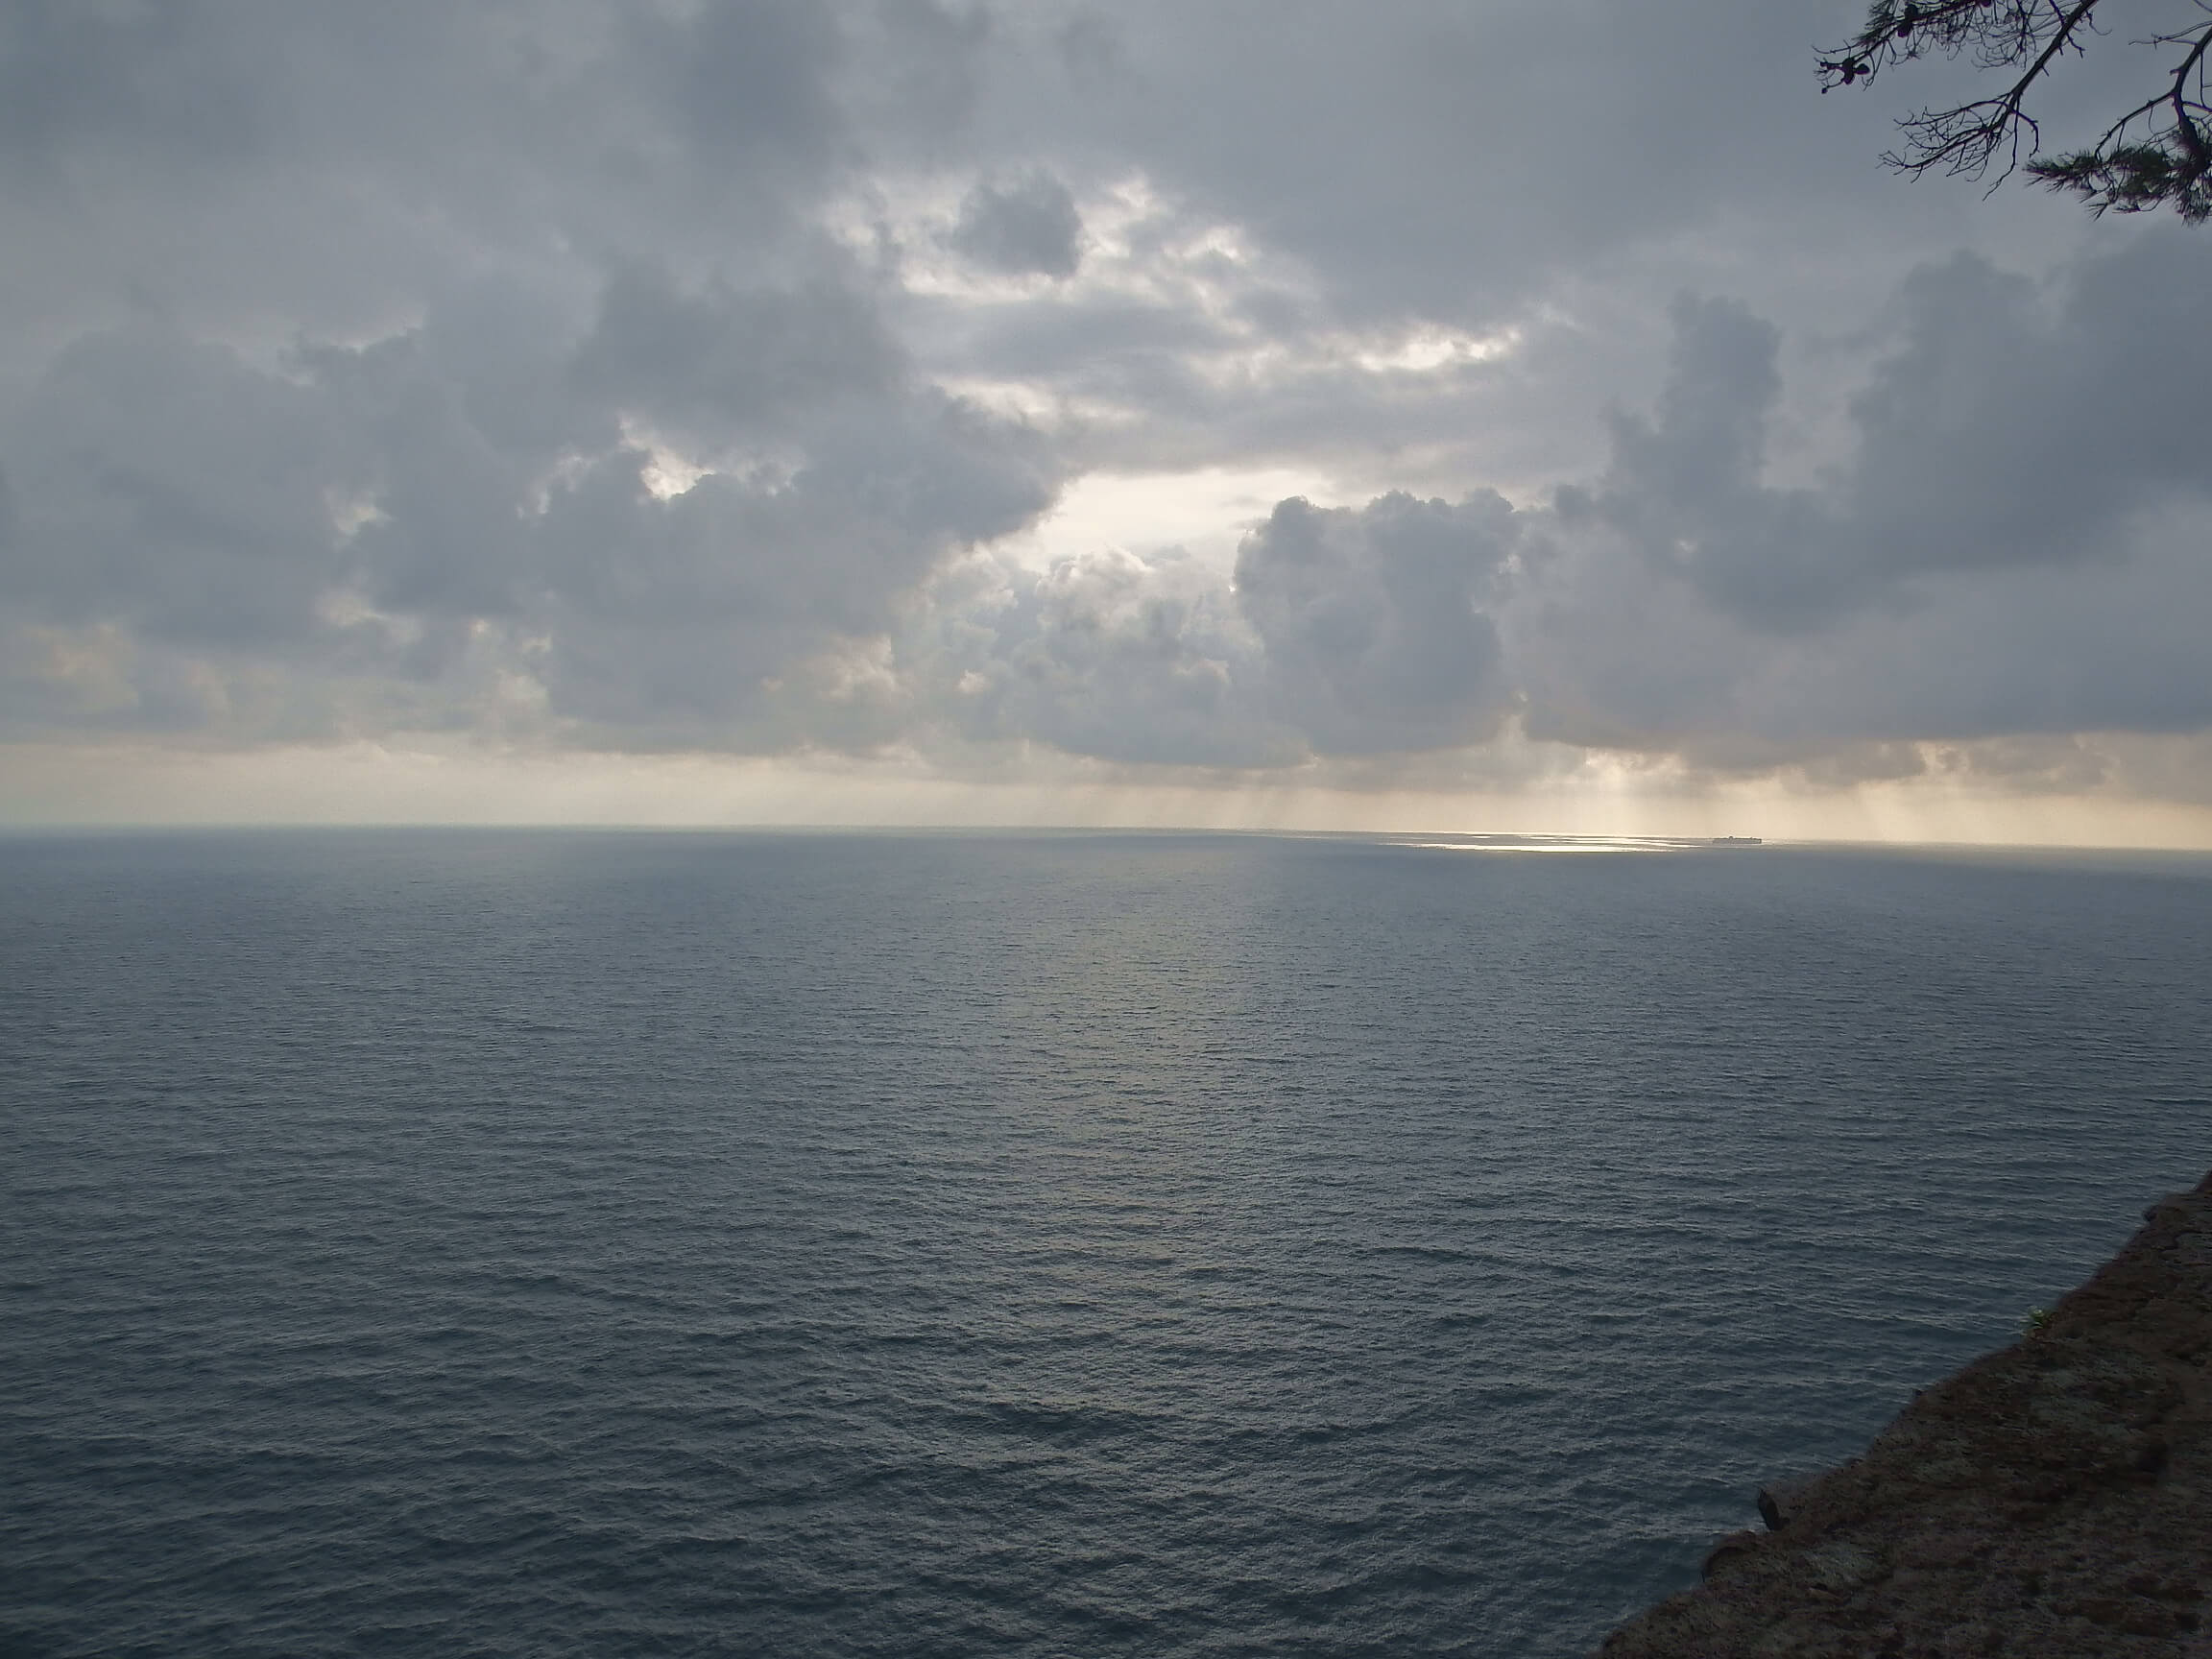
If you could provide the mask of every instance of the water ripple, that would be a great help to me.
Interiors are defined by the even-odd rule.
[[[1996,1341],[2116,1244],[2146,1199],[2202,1173],[2212,873],[2201,861],[1752,853],[1454,858],[1407,842],[1169,836],[631,836],[410,833],[0,841],[0,1310],[11,1337],[0,1378],[0,1648],[28,1655],[132,1654],[1561,1655],[1686,1578],[1760,1479],[1847,1454],[1914,1387]]]

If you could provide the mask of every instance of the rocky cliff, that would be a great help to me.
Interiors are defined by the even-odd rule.
[[[1729,1535],[1707,1557],[1704,1584],[1650,1610],[1601,1645],[1602,1659],[1734,1659],[1738,1656],[2180,1655],[2212,1659],[2212,1176],[2193,1191],[2161,1201],[2120,1254],[2059,1303],[2040,1329],[1916,1396],[1860,1458],[1803,1484],[1771,1490],[1762,1507],[1779,1527]]]

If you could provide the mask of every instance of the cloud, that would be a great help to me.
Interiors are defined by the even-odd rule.
[[[669,13],[639,8],[622,18],[657,100],[675,112],[681,131],[702,157],[737,157],[750,170],[768,156],[809,171],[828,166],[844,135],[844,122],[829,83],[845,44],[835,13],[796,0],[711,0],[685,12]]]
[[[1284,501],[1241,542],[1233,579],[1174,547],[1144,555],[1115,547],[1057,560],[1041,572],[998,560],[960,565],[932,587],[892,640],[891,671],[912,697],[905,722],[912,734],[938,731],[964,743],[1033,743],[1123,765],[1261,769],[1464,746],[1493,735],[1513,703],[1494,625],[1482,607],[1498,599],[1522,531],[1511,505],[1487,493],[1455,504],[1391,493],[1358,509],[1319,509],[1300,497]]]
[[[1681,572],[1724,608],[1753,613],[1775,625],[1811,624],[1845,574],[1836,560],[1821,504],[1811,492],[1769,489],[1763,482],[1767,427],[1782,390],[1777,366],[1780,332],[1735,301],[1684,299],[1672,306],[1675,345],[1668,379],[1652,418],[1616,412],[1610,420],[1613,462],[1595,497],[1577,489],[1561,493],[1560,510],[1570,522],[1592,515],[1621,533],[1655,567]]]
[[[916,374],[863,284],[831,261],[806,286],[745,288],[625,266],[582,308],[477,288],[408,331],[357,348],[301,345],[275,370],[152,323],[81,340],[54,361],[12,431],[0,590],[25,634],[14,724],[209,726],[238,734],[468,725],[551,741],[645,749],[1039,745],[1126,766],[1269,768],[1411,756],[1486,743],[1509,726],[1538,740],[1667,756],[1729,772],[1812,765],[1831,776],[1888,776],[1916,754],[1894,745],[2098,730],[2188,731],[2212,720],[2212,693],[2188,627],[2212,594],[2197,554],[2203,469],[2148,412],[2192,395],[2190,350],[2113,362],[2107,262],[2030,308],[2017,284],[1970,262],[1930,267],[1900,292],[1894,336],[1847,409],[1853,443],[1821,481],[1783,487],[1766,478],[1783,386],[1780,331],[1731,300],[1679,301],[1672,366],[1648,413],[1614,412],[1607,466],[1540,508],[1479,490],[1455,503],[1393,491],[1353,509],[1286,498],[1243,538],[1232,570],[1170,550],[1103,548],[1035,570],[985,550],[1047,508],[1064,474],[1046,435],[946,394]],[[1913,521],[1988,527],[2016,513],[1995,462],[2025,432],[2072,450],[2069,504],[2010,543],[1899,542],[1891,501],[1909,496]],[[2016,297],[1985,345],[1923,373],[1933,322],[1960,286]],[[1954,465],[1931,468],[1900,434],[1952,432]],[[2170,284],[2176,311],[2137,310],[2146,340],[2186,316],[2187,285]],[[2038,384],[2020,389],[2028,327]]]
[[[2212,371],[2211,256],[2198,237],[2096,228],[2034,198],[1904,190],[1870,165],[1889,111],[1814,91],[1799,20],[1757,0],[1405,6],[1382,17],[1312,3],[1001,7],[920,0],[526,0],[493,8],[307,0],[25,1],[0,19],[0,194],[15,232],[0,326],[0,723],[15,738],[143,733],[210,745],[440,733],[541,749],[897,754],[921,766],[1082,765],[1330,777],[1371,788],[1621,764],[1847,781],[1959,765],[2009,787],[2182,785],[2109,744],[2212,727],[2200,645],[2212,486],[2196,412]],[[1022,540],[1075,477],[1184,478],[1207,469],[1297,480],[1298,493],[1208,532],[1120,527],[1048,560]]]
[[[884,328],[867,296],[828,280],[798,288],[737,290],[718,281],[694,294],[681,291],[663,271],[630,269],[617,273],[605,288],[594,328],[577,350],[571,371],[584,396],[624,410],[709,449],[748,438],[773,440],[835,399],[879,397],[895,389],[903,372],[902,353]]]
[[[33,393],[7,445],[13,520],[0,554],[0,591],[60,622],[114,622],[179,644],[245,648],[281,644],[311,626],[317,598],[337,577],[339,547],[326,501],[346,485],[347,461],[325,411],[305,388],[252,370],[234,351],[155,325],[81,338],[60,354]]]
[[[1057,560],[1043,572],[994,560],[950,570],[898,641],[898,661],[917,689],[922,718],[960,744],[1042,744],[1077,756],[1126,764],[1235,768],[1289,764],[1305,755],[1295,733],[1268,716],[1260,681],[1260,646],[1216,573],[1173,548],[1147,557],[1114,548]]]
[[[83,338],[61,355],[29,399],[8,448],[15,522],[0,552],[0,598],[35,626],[120,629],[123,641],[205,651],[219,664],[284,664],[307,678],[343,635],[349,670],[380,639],[384,673],[408,681],[456,672],[491,639],[504,640],[551,718],[584,721],[614,742],[788,743],[743,724],[780,672],[889,623],[894,604],[950,551],[1005,536],[1050,504],[1058,472],[1034,434],[910,378],[860,299],[839,289],[680,292],[665,282],[618,272],[583,337],[468,332],[446,318],[360,348],[302,347],[280,372],[255,369],[232,350],[151,326]],[[725,463],[672,484],[639,432]]]
[[[0,155],[16,167],[41,172],[65,166],[84,150],[157,162],[222,162],[263,147],[272,135],[274,112],[263,95],[276,64],[212,5],[185,3],[172,6],[84,4],[64,0],[19,0],[0,22]]]
[[[953,250],[987,269],[1014,275],[1035,275],[1063,278],[1073,276],[1082,260],[1083,217],[1067,185],[1046,172],[1035,171],[1006,183],[979,182],[963,200],[959,217],[947,240]]]
[[[2212,722],[2212,681],[2179,618],[2200,614],[2212,590],[2201,549],[2212,531],[2212,466],[2182,435],[2206,369],[2200,283],[2212,270],[2197,246],[2154,238],[2080,267],[2049,295],[1969,258],[1917,271],[1899,292],[1895,338],[1849,406],[1850,447],[1819,485],[1777,488],[1762,472],[1781,391],[1777,331],[1731,301],[1679,303],[1675,360],[1652,416],[1615,415],[1612,463],[1595,488],[1561,491],[1551,557],[1514,609],[1514,667],[1528,691],[1530,732],[1559,740],[1689,751],[1757,766],[1851,743],[2113,730],[2181,731]]]
[[[664,500],[646,486],[644,453],[619,449],[555,490],[538,528],[544,565],[528,615],[544,638],[534,665],[554,713],[585,720],[607,744],[787,747],[811,735],[806,728],[760,731],[747,718],[774,701],[775,680],[821,653],[854,646],[888,628],[897,603],[949,553],[1000,537],[1029,521],[1050,502],[1054,481],[1049,462],[1021,430],[926,390],[890,409],[871,404],[822,432],[790,473],[710,473]]]
[[[1903,219],[1942,211],[1936,202],[1903,200],[1871,160],[1885,147],[1892,110],[1871,100],[1821,99],[1807,64],[1817,20],[1755,0],[1695,0],[1663,9],[1596,0],[1468,8],[1442,0],[1408,0],[1382,17],[1333,5],[1242,1],[1200,8],[1142,1],[1023,7],[998,43],[1023,71],[993,78],[979,113],[982,140],[1052,145],[1070,156],[1113,156],[1313,270],[1333,302],[1357,321],[1416,313],[1481,326],[1558,275],[1739,207],[1849,243],[1820,219],[1879,217],[1888,237]]]
[[[1614,416],[1612,469],[1594,496],[1569,496],[1632,539],[1648,561],[1682,572],[1719,609],[1767,628],[1815,628],[1841,612],[1886,601],[1930,575],[2123,560],[2136,517],[2171,499],[2212,493],[2212,459],[2187,438],[2189,402],[2212,366],[2201,284],[2212,267],[2196,245],[2157,236],[2075,269],[2054,298],[1971,255],[1914,271],[1898,293],[1896,340],[1849,406],[1853,449],[1826,489],[1775,489],[1762,478],[1767,435],[1780,396],[1779,332],[1731,301],[1684,301],[1675,305],[1675,357],[1654,417]]]
[[[1495,602],[1521,531],[1510,504],[1487,492],[1455,505],[1393,493],[1359,510],[1320,510],[1298,498],[1284,501],[1240,548],[1235,570],[1238,604],[1265,647],[1269,699],[1320,754],[1360,754],[1461,746],[1491,734],[1512,699],[1500,669],[1498,634],[1485,607]]]

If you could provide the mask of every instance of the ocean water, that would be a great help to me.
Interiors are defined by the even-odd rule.
[[[1142,835],[697,835],[392,832],[0,840],[0,1650],[10,1655],[1568,1655],[1694,1575],[1713,1535],[1749,1523],[1756,1482],[1847,1456],[1920,1385],[2005,1339],[2211,1163],[2212,863],[2187,859],[1649,848],[1583,857],[1380,839]]]

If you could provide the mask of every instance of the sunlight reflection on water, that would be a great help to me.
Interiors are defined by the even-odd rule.
[[[1169,835],[624,835],[402,832],[0,842],[0,1650],[46,1655],[357,1654],[589,1653],[1340,1659],[1380,1652],[1562,1659],[1694,1574],[1713,1535],[1747,1524],[1758,1481],[1850,1455],[1914,1388],[2010,1334],[2123,1239],[2145,1201],[2202,1174],[2212,865],[1831,853],[1691,857],[1695,845],[1558,837],[1376,839]],[[1428,858],[1431,851],[1670,856]]]

